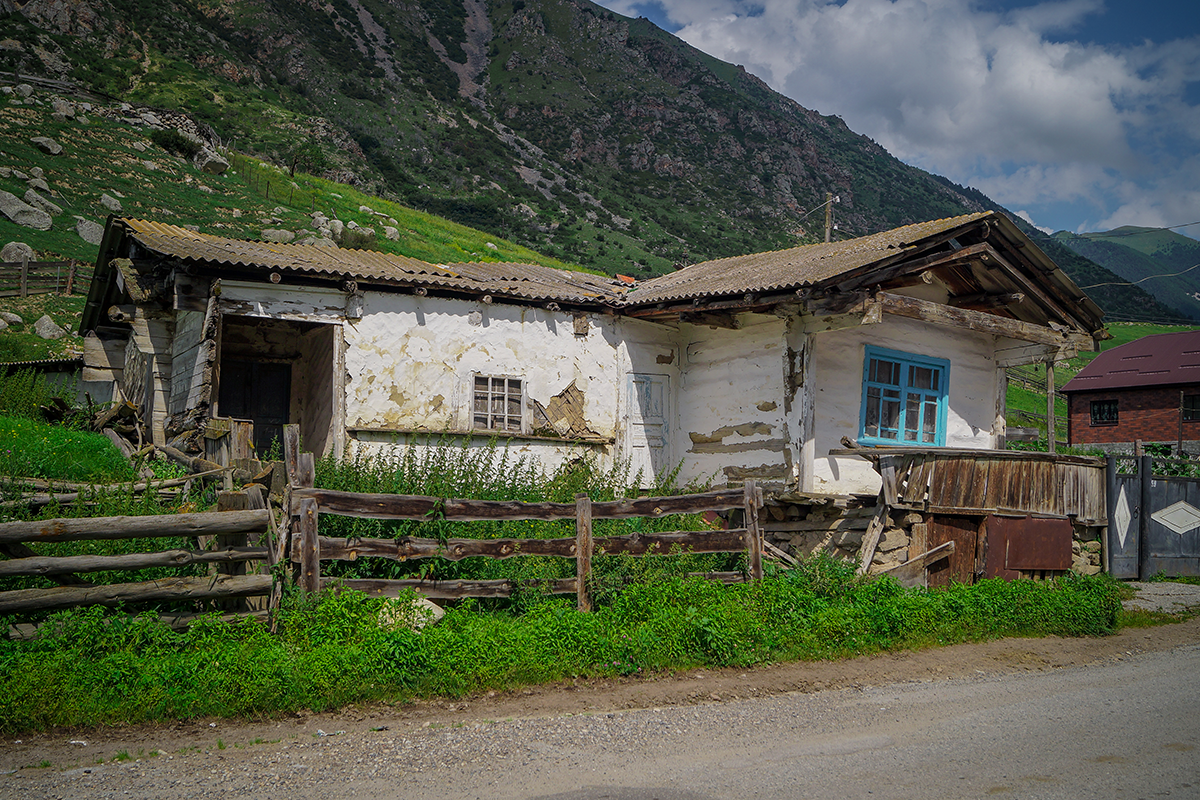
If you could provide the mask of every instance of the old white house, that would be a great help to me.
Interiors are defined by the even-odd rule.
[[[1009,218],[988,212],[912,225],[863,238],[705,262],[631,286],[599,276],[523,264],[485,263],[438,265],[376,252],[233,240],[143,220],[109,220],[81,329],[88,335],[86,380],[104,382],[145,410],[156,440],[198,444],[211,417],[251,418],[261,447],[287,423],[299,423],[306,449],[388,448],[447,431],[482,443],[498,434],[549,465],[587,447],[605,462],[625,457],[650,474],[682,463],[681,479],[713,477],[717,483],[751,477],[810,491],[875,492],[879,479],[862,459],[829,455],[847,437],[859,443],[981,449],[1004,447],[1005,366],[1065,358],[1094,345],[1102,313]]]

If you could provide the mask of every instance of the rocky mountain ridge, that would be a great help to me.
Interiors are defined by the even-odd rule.
[[[0,69],[74,81],[86,89],[155,109],[185,110],[223,145],[338,180],[592,268],[644,277],[703,259],[780,248],[821,238],[826,196],[835,196],[836,236],[849,238],[913,222],[997,207],[983,195],[904,164],[833,116],[824,116],[783,97],[740,68],[701,53],[644,19],[630,19],[583,0],[200,0],[0,0]],[[1121,305],[1154,303],[1134,290],[1122,294]]]

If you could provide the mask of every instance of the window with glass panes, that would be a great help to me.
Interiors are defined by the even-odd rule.
[[[941,446],[945,441],[945,401],[947,390],[949,365],[948,361],[867,346],[865,357],[860,439],[883,444],[926,445]]]
[[[1190,395],[1185,395],[1183,399],[1183,419],[1186,421],[1195,421],[1200,420],[1200,394],[1194,394]]]
[[[522,432],[523,386],[523,379],[519,378],[477,375],[474,380],[473,405],[473,428],[478,429],[515,432]]]

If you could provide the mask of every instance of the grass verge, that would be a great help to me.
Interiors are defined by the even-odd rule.
[[[989,581],[937,591],[905,590],[889,579],[862,580],[851,567],[822,556],[753,584],[726,586],[683,576],[625,588],[591,614],[578,613],[568,599],[547,599],[515,608],[487,612],[470,600],[450,609],[439,625],[419,631],[389,629],[378,621],[382,602],[352,591],[286,599],[277,636],[252,620],[231,625],[208,617],[185,633],[174,633],[150,615],[130,617],[93,608],[56,614],[39,638],[28,642],[0,641],[0,730],[6,733],[51,727],[127,723],[202,716],[270,715],[303,708],[326,709],[350,703],[422,695],[457,695],[579,676],[637,675],[702,666],[747,666],[785,660],[838,658],[876,652],[1013,636],[1102,635],[1114,631],[1119,605],[1116,583],[1104,577],[1070,578],[1042,583]]]

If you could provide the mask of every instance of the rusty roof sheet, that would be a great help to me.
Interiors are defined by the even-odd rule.
[[[1063,393],[1178,384],[1200,384],[1200,329],[1147,336],[1101,353],[1062,388]]]
[[[551,300],[567,302],[618,302],[624,293],[608,277],[556,269],[532,264],[492,263],[473,263],[435,265],[414,258],[375,251],[349,250],[325,246],[240,240],[196,232],[173,225],[138,219],[116,219],[141,246],[154,252],[186,260],[253,269],[290,271],[332,278],[351,277],[357,280],[438,287],[484,294],[504,295],[533,300]]]
[[[640,283],[626,301],[631,305],[752,292],[779,291],[810,286],[915,248],[916,242],[995,215],[993,211],[979,213],[915,224],[847,241],[807,245],[788,249],[707,261]]]

